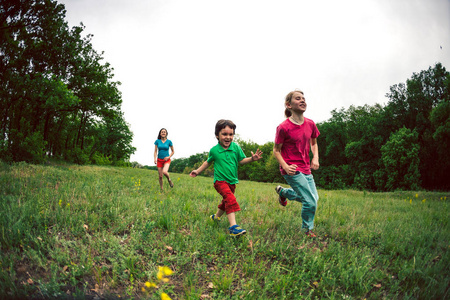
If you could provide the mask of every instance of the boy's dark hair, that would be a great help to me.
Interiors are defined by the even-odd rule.
[[[228,126],[229,127],[232,129],[233,129],[233,133],[235,133],[236,125],[230,120],[221,119],[216,123],[215,130],[215,136],[217,137],[219,136],[219,132],[223,129]]]
[[[161,131],[164,130],[166,131],[166,137],[168,137],[168,133],[167,129],[163,128],[161,129],[160,130],[158,134],[158,138],[156,139],[161,139]]]

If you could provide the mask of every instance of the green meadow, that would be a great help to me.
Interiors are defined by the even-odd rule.
[[[21,163],[9,165],[0,162],[0,294],[1,299],[291,299],[450,299],[450,254],[449,193],[414,191],[408,192],[378,193],[350,190],[319,190],[320,199],[315,221],[317,238],[312,240],[301,233],[301,204],[289,201],[286,207],[279,206],[274,189],[277,184],[240,181],[235,193],[242,210],[236,214],[238,223],[248,231],[247,235],[237,238],[228,237],[226,217],[216,223],[209,219],[221,199],[213,187],[213,178],[202,177],[192,178],[184,174],[171,174],[175,186],[172,190],[165,180],[165,192],[160,192],[156,170],[60,164],[36,165]]]

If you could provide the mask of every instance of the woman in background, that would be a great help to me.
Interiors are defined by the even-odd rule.
[[[173,188],[173,183],[170,178],[168,171],[171,163],[171,158],[174,154],[174,149],[173,144],[171,140],[167,139],[168,133],[166,129],[162,128],[159,132],[158,137],[154,144],[155,144],[154,159],[156,165],[157,165],[159,176],[159,180],[161,191],[163,191],[163,176],[166,177],[171,188]],[[171,152],[169,155],[169,149],[170,148]]]

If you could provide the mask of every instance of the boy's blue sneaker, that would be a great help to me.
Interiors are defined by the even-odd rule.
[[[210,216],[210,219],[213,221],[220,221],[220,217],[218,217],[214,214]]]
[[[246,234],[246,230],[241,228],[239,225],[236,225],[229,227],[229,231],[231,236],[237,236],[241,235]]]
[[[286,198],[282,197],[281,197],[280,193],[282,189],[282,187],[281,186],[277,186],[275,189],[276,191],[279,196],[278,200],[280,204],[280,205],[285,206],[287,205],[287,201]]]

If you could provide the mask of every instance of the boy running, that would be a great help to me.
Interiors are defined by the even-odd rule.
[[[235,189],[238,182],[238,163],[242,165],[254,161],[261,159],[262,152],[258,149],[255,153],[251,152],[251,157],[246,157],[240,146],[233,142],[236,125],[231,121],[222,119],[217,122],[215,128],[215,135],[218,140],[218,144],[210,149],[208,158],[198,169],[194,170],[190,173],[190,177],[195,177],[205,170],[214,162],[214,186],[217,191],[223,198],[222,202],[218,206],[218,211],[209,217],[213,220],[220,220],[221,216],[226,213],[229,223],[229,234],[232,236],[238,236],[246,233],[246,230],[237,225],[235,217],[235,212],[240,211],[240,207],[234,195]]]

